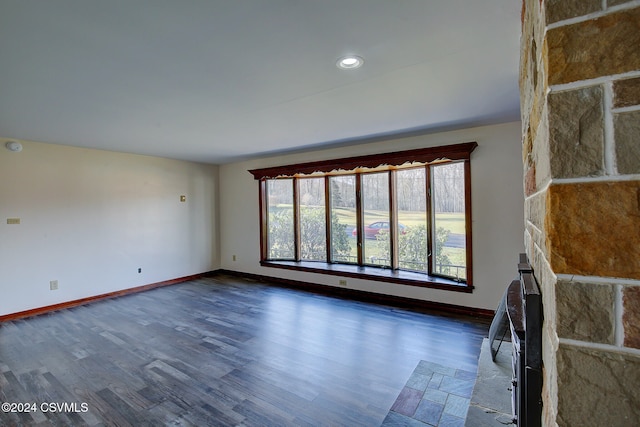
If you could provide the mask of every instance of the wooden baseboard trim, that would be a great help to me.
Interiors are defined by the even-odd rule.
[[[187,281],[198,279],[210,273],[200,273],[202,274],[191,275],[141,286],[103,294],[85,298],[37,308],[9,314],[0,316],[0,322],[10,321],[44,314],[58,310],[74,307],[87,304],[101,300],[118,297],[130,294],[142,292],[161,287],[168,286]]]
[[[418,300],[409,298],[375,293],[371,292],[337,287],[268,276],[233,271],[231,270],[220,269],[211,273],[247,278],[261,282],[273,283],[281,286],[298,289],[320,294],[341,297],[349,299],[386,305],[418,311],[431,313],[436,312],[447,314],[463,315],[490,321],[494,315],[494,311],[490,310],[422,300]]]
[[[63,309],[75,307],[110,298],[114,298],[197,279],[207,276],[224,275],[247,278],[257,281],[271,283],[282,286],[320,294],[341,297],[360,301],[387,305],[424,312],[437,312],[448,314],[463,315],[490,321],[493,317],[495,311],[491,310],[414,299],[351,289],[340,288],[331,286],[255,274],[238,272],[230,270],[221,269],[213,271],[173,279],[80,299],[18,312],[0,316],[0,323],[44,314]]]

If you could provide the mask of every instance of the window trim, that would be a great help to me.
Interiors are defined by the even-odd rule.
[[[466,292],[473,292],[472,236],[471,175],[470,160],[471,154],[478,145],[476,141],[457,144],[378,154],[294,164],[248,170],[259,183],[260,237],[260,264],[263,266],[349,277]],[[360,265],[312,261],[288,261],[268,259],[267,219],[266,180],[281,177],[296,177],[318,173],[323,173],[328,181],[328,174],[336,174],[340,171],[358,172],[358,169],[368,168],[372,169],[381,168],[392,170],[414,163],[423,163],[427,164],[451,161],[464,161],[465,185],[466,281],[461,282],[443,277],[402,270],[365,266],[359,261]],[[298,260],[299,244],[296,244],[296,260]],[[296,187],[297,183],[294,187],[294,201],[297,201]],[[394,203],[394,197],[390,195],[390,203]],[[362,203],[358,196],[355,203]],[[325,192],[329,191],[325,180]],[[328,237],[330,224],[327,225]],[[430,195],[426,198],[430,204]],[[360,239],[363,233],[357,233]],[[326,253],[329,255],[329,246]]]

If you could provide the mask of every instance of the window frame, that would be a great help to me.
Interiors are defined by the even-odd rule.
[[[394,152],[280,166],[248,170],[259,183],[260,239],[260,262],[262,266],[357,278],[415,286],[434,288],[470,293],[473,289],[471,178],[471,154],[478,145],[476,141],[457,144]],[[427,169],[426,177],[428,190],[430,189],[431,169],[428,165],[447,162],[464,162],[466,265],[466,280],[458,280],[434,274],[367,265],[363,262],[362,255],[364,251],[362,245],[364,226],[362,204],[361,183],[362,175],[371,172],[389,171],[389,191],[391,235],[392,240],[397,232],[394,214],[396,201],[395,176],[391,171],[414,165],[424,165]],[[333,262],[330,253],[331,216],[329,178],[334,175],[356,175],[356,205],[358,234],[357,243],[359,247],[357,264]],[[299,248],[300,220],[297,210],[299,209],[298,179],[312,176],[325,177],[325,211],[327,250],[327,261],[301,261]],[[293,178],[293,205],[295,248],[295,260],[279,260],[269,259],[268,236],[268,226],[267,179]],[[431,271],[431,264],[433,237],[432,227],[428,227],[429,266],[427,271]],[[390,253],[392,266],[398,266],[395,244],[391,243]],[[427,194],[427,216],[432,216],[431,194]]]

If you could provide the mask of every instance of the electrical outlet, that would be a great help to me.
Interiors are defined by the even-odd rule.
[[[347,286],[347,280],[342,279],[344,280],[339,280],[339,285],[342,286]]]
[[[20,218],[7,218],[6,222],[10,225],[19,225],[20,223]]]
[[[138,268],[138,273],[141,273],[142,272],[142,268]]]
[[[234,255],[236,254],[232,255],[232,260],[235,262],[237,259],[236,255]]]
[[[54,280],[50,281],[50,290],[58,290],[58,282],[57,280]]]

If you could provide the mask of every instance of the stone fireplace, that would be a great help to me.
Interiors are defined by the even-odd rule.
[[[542,344],[543,360],[543,426],[640,425],[640,213],[640,0],[523,0],[520,73],[525,201],[525,247],[542,294],[544,313]]]

